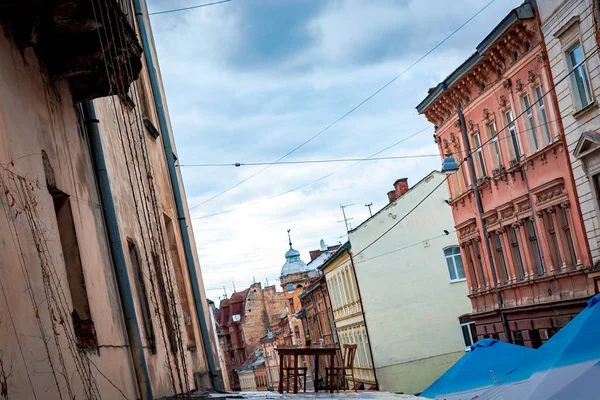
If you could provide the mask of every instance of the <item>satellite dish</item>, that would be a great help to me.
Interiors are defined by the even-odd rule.
[[[321,239],[320,242],[320,248],[322,251],[326,251],[327,250],[327,246],[323,239]]]

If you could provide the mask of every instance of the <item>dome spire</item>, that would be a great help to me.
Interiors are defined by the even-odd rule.
[[[289,229],[287,230],[289,243],[290,249],[292,248],[292,243],[290,233],[291,229]]]

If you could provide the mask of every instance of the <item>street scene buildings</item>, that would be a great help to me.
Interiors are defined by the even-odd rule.
[[[596,0],[529,0],[483,6],[459,18],[446,2],[287,2],[245,3],[233,0],[157,8],[143,0],[0,1],[0,398],[5,399],[128,399],[271,398],[335,396],[359,398],[597,400],[600,371],[600,123],[600,2]],[[306,140],[297,129],[314,128],[306,115],[343,106],[342,116]],[[426,127],[390,144],[378,143],[411,125],[413,118]],[[407,84],[411,90],[376,105],[368,102],[386,90],[398,92]],[[339,123],[343,132],[325,144],[310,143]],[[371,91],[369,85],[390,66],[395,77]],[[434,138],[413,147],[406,141],[428,131]],[[461,21],[447,33],[436,29],[447,21]],[[503,12],[476,22],[489,7]],[[277,194],[279,179],[296,185]],[[245,170],[234,183],[226,170]],[[340,164],[345,166],[321,176],[319,170]],[[449,51],[426,57],[455,40]],[[290,155],[305,146],[311,156]],[[167,92],[176,105],[168,113]],[[260,174],[251,187],[238,188]],[[274,158],[273,148],[289,151]],[[380,154],[398,146],[396,155]]]

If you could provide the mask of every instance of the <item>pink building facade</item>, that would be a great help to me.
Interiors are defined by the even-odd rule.
[[[451,155],[460,163],[466,156],[457,110],[457,102],[462,105],[469,143],[475,167],[476,185],[482,200],[483,214],[479,215],[467,162],[461,163],[458,173],[448,178],[451,205],[461,247],[461,252],[472,303],[478,338],[491,337],[537,347],[568,322],[584,305],[588,297],[594,293],[594,283],[588,276],[593,268],[579,207],[559,113],[546,53],[534,7],[527,2],[506,16],[477,47],[477,51],[447,78],[433,89],[417,108],[436,128],[436,139],[442,158]],[[482,224],[487,228],[492,260],[488,256]]]

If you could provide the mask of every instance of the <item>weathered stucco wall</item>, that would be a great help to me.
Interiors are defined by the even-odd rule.
[[[0,191],[0,365],[7,374],[0,372],[0,381],[6,380],[9,396],[20,399],[72,397],[83,398],[91,392],[105,398],[134,397],[139,396],[110,253],[86,133],[82,128],[67,84],[50,80],[44,66],[31,48],[17,49],[11,41],[10,34],[0,27]],[[135,107],[130,107],[116,97],[94,100],[124,250],[155,398],[194,389],[194,373],[200,375],[199,384],[209,386],[200,332],[160,134],[154,139],[142,122],[144,111],[137,94],[144,91],[151,111],[153,106],[145,71],[130,92]],[[74,333],[71,310],[88,310],[95,329],[87,350],[78,350],[78,340]],[[55,205],[56,198],[68,199],[70,212],[62,215],[72,215],[72,230],[76,237],[65,255],[62,246],[68,241],[62,240]],[[153,347],[143,325],[143,293],[148,301],[149,324],[155,336]],[[69,249],[79,248],[79,287],[71,286],[78,266],[64,261],[76,258]],[[205,299],[197,253],[193,251],[201,292]],[[135,262],[139,264],[143,290],[136,285]],[[208,304],[201,304],[211,328]],[[151,112],[147,117],[157,126],[155,115]],[[189,223],[187,229],[194,240]],[[78,294],[73,300],[70,292]]]

